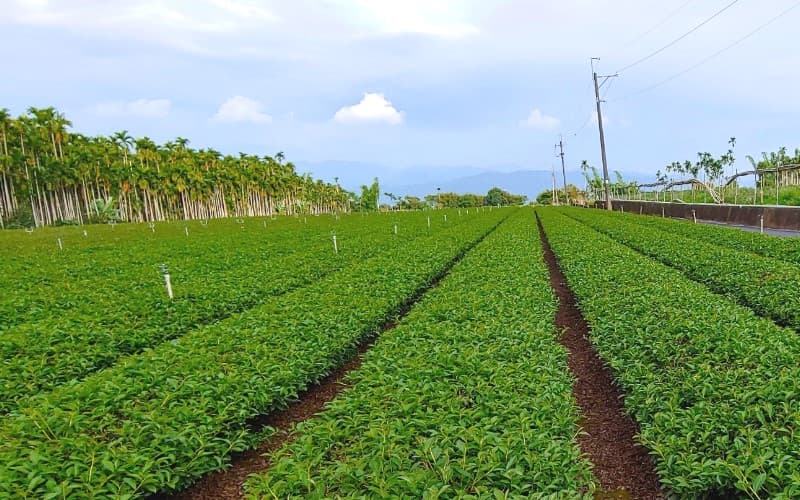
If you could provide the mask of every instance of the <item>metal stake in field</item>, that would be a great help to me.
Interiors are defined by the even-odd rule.
[[[429,228],[431,227],[430,216],[427,216],[427,227]]]
[[[396,222],[393,227],[393,231],[396,236],[398,232],[397,226]]]
[[[693,209],[692,211],[693,219],[695,224],[697,223],[696,210]]]
[[[167,266],[161,263],[160,268],[165,280],[165,284],[168,296],[171,299],[173,299],[173,292],[171,282],[171,278]]]
[[[332,234],[332,238],[334,250],[337,255],[338,253],[337,237],[336,235],[335,230]]]
[[[759,216],[760,220],[760,233],[763,234],[764,232],[764,218],[763,214]]]

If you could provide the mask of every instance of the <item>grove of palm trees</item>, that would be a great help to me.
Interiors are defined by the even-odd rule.
[[[273,156],[260,156],[241,153],[237,156],[224,155],[213,149],[192,149],[188,139],[180,137],[160,145],[147,137],[134,138],[125,130],[106,136],[88,136],[69,130],[72,125],[65,115],[52,107],[31,109],[14,119],[7,109],[0,109],[0,219],[4,227],[21,227],[120,220],[132,222],[270,215],[277,213],[321,213],[347,209],[351,194],[338,186],[297,173],[294,165],[279,152]]]

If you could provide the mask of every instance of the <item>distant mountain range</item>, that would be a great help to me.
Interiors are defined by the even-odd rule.
[[[378,177],[382,194],[387,192],[399,197],[408,195],[422,197],[428,194],[435,194],[438,186],[444,192],[485,194],[491,187],[498,187],[514,194],[523,194],[531,200],[543,191],[552,188],[552,172],[548,170],[526,169],[516,165],[497,166],[490,169],[471,166],[417,166],[405,168],[392,167],[355,162],[328,161],[315,163],[309,162],[297,162],[299,173],[310,173],[315,177],[333,183],[336,177],[343,187],[351,191],[358,191],[361,185],[371,183],[374,177]],[[653,182],[655,175],[638,172],[621,172],[625,181]],[[567,171],[567,182],[582,187],[586,183],[580,171]],[[563,185],[560,169],[556,173],[556,182],[558,187]],[[389,199],[382,195],[382,200],[388,203]]]

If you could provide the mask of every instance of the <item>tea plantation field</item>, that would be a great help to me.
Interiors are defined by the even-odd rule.
[[[237,466],[237,456],[276,436],[278,429],[253,423],[304,398],[304,393],[364,351],[361,363],[345,376],[346,387],[316,415],[310,415],[292,430],[292,438],[269,453],[269,466],[250,475],[242,491],[251,498],[589,498],[612,489],[579,439],[586,414],[573,392],[574,374],[555,322],[559,307],[540,239],[542,231],[589,327],[591,345],[612,374],[650,459],[665,497],[797,498],[800,486],[800,242],[677,221],[587,209],[547,208],[482,209],[263,218],[53,228],[0,232],[0,441],[0,498],[135,498],[180,492],[212,472]],[[168,297],[164,271],[168,271],[173,297]]]

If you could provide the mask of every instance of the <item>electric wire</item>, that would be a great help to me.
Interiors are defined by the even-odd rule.
[[[799,0],[780,13],[733,42],[707,57],[692,65],[656,83],[624,96],[620,98],[614,99],[609,102],[616,102],[632,98],[655,89],[678,78],[691,71],[703,65],[753,36],[765,28],[769,26],[795,9],[800,6],[800,1]]]
[[[590,121],[591,119],[596,113],[595,111],[591,111],[583,123],[576,132],[573,133],[573,136],[578,136],[583,130]]]
[[[685,7],[694,0],[687,0],[667,15],[666,17],[646,31],[642,33],[633,39],[624,44],[622,48],[627,48],[653,32],[665,24],[670,20],[678,13],[685,8]]]
[[[588,124],[592,118],[596,116],[596,111],[592,110],[588,115],[582,124],[577,130],[577,131],[573,133],[573,137],[578,136]],[[601,101],[605,99],[605,97],[608,93],[612,85],[614,80],[612,79],[609,83],[608,87],[606,87],[601,97]]]
[[[734,5],[740,1],[738,0],[732,0],[732,1],[709,17],[682,35],[658,49],[618,70],[616,73],[621,73],[648,60],[674,45],[690,35],[729,9]]]

